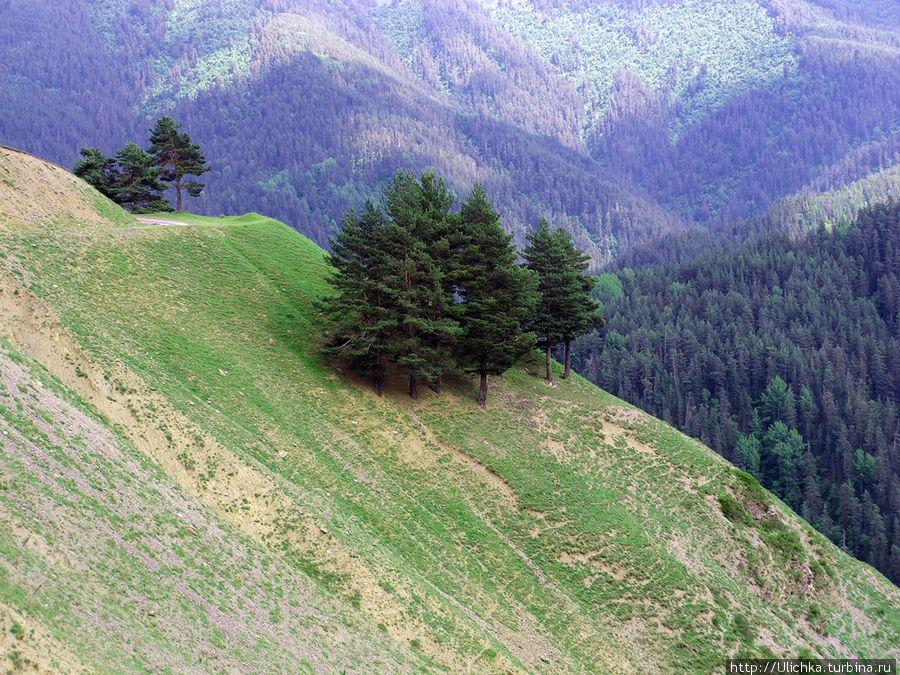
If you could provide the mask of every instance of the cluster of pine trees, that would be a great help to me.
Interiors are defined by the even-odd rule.
[[[183,211],[183,193],[197,198],[205,188],[204,184],[189,177],[202,175],[210,170],[202,151],[182,129],[182,125],[168,116],[159,119],[150,133],[150,148],[146,151],[132,141],[128,143],[111,158],[95,147],[83,147],[80,152],[81,158],[74,167],[74,173],[112,200],[135,213],[172,211],[171,205],[164,195],[165,191],[174,187],[176,191],[176,211]]]
[[[575,246],[563,229],[551,229],[546,221],[530,236],[524,264],[520,264],[511,237],[502,228],[499,215],[479,184],[455,212],[455,199],[442,180],[427,172],[418,181],[411,173],[397,173],[378,204],[369,201],[362,213],[349,212],[340,233],[332,240],[329,259],[334,271],[330,281],[334,293],[321,301],[330,326],[323,351],[356,374],[372,377],[379,396],[391,370],[408,377],[410,397],[417,398],[419,384],[424,382],[440,393],[442,376],[455,369],[480,376],[479,405],[485,408],[489,375],[501,375],[540,342],[549,360],[554,345],[571,341],[601,321],[596,303],[589,297],[592,281],[586,273],[589,258]],[[567,359],[566,378],[571,371]]]

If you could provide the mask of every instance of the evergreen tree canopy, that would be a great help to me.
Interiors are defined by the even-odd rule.
[[[417,398],[419,381],[435,383],[454,365],[452,347],[461,330],[454,316],[454,259],[450,249],[457,220],[449,213],[454,200],[442,182],[428,173],[419,181],[409,173],[399,172],[384,192],[381,206],[369,203],[361,219],[352,214],[345,220],[345,229],[332,242],[331,262],[336,271],[331,284],[338,294],[324,304],[333,319],[334,333],[325,351],[344,360],[354,372],[374,376],[378,391],[390,364],[408,376],[410,396]]]
[[[500,375],[536,345],[534,335],[524,328],[531,321],[538,298],[538,275],[518,264],[516,251],[481,186],[476,186],[457,214],[450,213],[455,201],[442,180],[427,172],[418,180],[410,173],[398,172],[384,191],[381,205],[369,203],[361,216],[351,212],[344,221],[344,229],[332,240],[329,260],[334,271],[330,281],[334,293],[320,303],[330,323],[323,353],[344,363],[353,373],[373,377],[378,394],[390,370],[408,377],[410,396],[417,398],[419,382],[428,382],[439,392],[441,375],[455,368],[480,375],[479,405],[486,406],[488,375]]]
[[[442,260],[437,251],[442,247],[451,222],[450,208],[453,201],[440,181],[436,182],[427,173],[419,183],[412,174],[400,172],[385,192],[384,205],[387,216],[385,250],[394,262],[390,271],[391,305],[399,326],[391,338],[395,364],[409,377],[410,396],[418,398],[418,381],[435,382],[453,366],[451,345],[460,331],[459,325],[449,311],[453,301],[452,289],[444,282],[451,273],[449,258]]]
[[[459,219],[462,239],[466,242],[459,255],[459,270],[463,333],[458,350],[460,364],[468,372],[480,375],[479,406],[486,406],[488,375],[501,375],[535,346],[534,334],[524,332],[524,325],[534,310],[538,299],[536,274],[516,264],[517,255],[509,236],[501,227],[499,218],[480,185],[476,185],[470,197],[462,206]]]
[[[73,173],[84,180],[108,198],[113,198],[118,175],[115,158],[107,156],[95,147],[83,147],[80,151],[81,158],[74,166]]]
[[[575,246],[569,233],[559,228],[552,230],[546,219],[542,219],[537,229],[528,236],[528,245],[524,251],[527,266],[539,276],[539,299],[532,327],[546,355],[546,378],[552,382],[551,355],[553,347],[560,342],[565,343],[565,378],[569,380],[571,369],[571,343],[573,339],[602,323],[597,302],[591,298],[594,280],[586,274],[590,258]]]
[[[562,256],[561,285],[557,293],[559,306],[556,320],[564,343],[564,376],[567,381],[571,379],[571,348],[573,340],[593,329],[602,327],[604,323],[598,302],[592,298],[591,293],[595,283],[595,278],[587,273],[590,257],[575,245],[568,231],[558,228],[553,233]]]
[[[387,371],[390,337],[398,325],[388,307],[390,291],[386,284],[389,280],[389,261],[384,249],[386,223],[384,213],[369,201],[360,217],[352,212],[345,218],[342,229],[331,242],[331,252],[328,259],[334,271],[329,281],[336,294],[324,298],[321,305],[329,320],[330,329],[324,350],[325,355],[343,360],[354,374],[373,377],[376,391],[380,396]]]
[[[530,323],[531,328],[536,335],[539,346],[546,352],[546,378],[552,382],[551,359],[552,348],[563,338],[559,317],[563,301],[561,290],[563,286],[563,270],[564,260],[559,238],[554,236],[547,219],[541,219],[538,228],[527,236],[528,244],[523,253],[528,268],[537,274],[539,295],[535,313]]]
[[[197,197],[202,193],[205,184],[195,180],[185,180],[190,176],[199,176],[211,170],[199,146],[192,142],[189,135],[182,131],[182,125],[169,117],[161,117],[150,131],[150,153],[156,166],[160,167],[162,179],[172,184],[176,190],[176,210],[180,212],[183,208],[183,192],[187,190],[188,196]]]
[[[162,194],[169,186],[160,180],[160,169],[154,166],[152,156],[133,143],[129,143],[117,153],[117,161],[120,168],[113,192],[114,200],[135,213],[144,213],[160,211],[171,211],[171,206]]]
[[[797,240],[781,233],[756,240],[736,250],[709,255],[678,265],[637,270],[624,268],[595,288],[605,307],[610,330],[592,333],[575,344],[574,360],[581,373],[610,392],[679,427],[752,473],[835,542],[900,582],[900,386],[900,203],[893,202],[861,211],[856,220],[825,228]]]

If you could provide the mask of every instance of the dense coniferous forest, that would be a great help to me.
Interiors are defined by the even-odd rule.
[[[821,230],[798,242],[778,233],[734,251],[703,256],[681,266],[633,268],[601,275],[593,294],[603,303],[608,329],[584,338],[576,344],[576,368],[596,383],[699,438],[739,466],[751,472],[826,535],[897,581],[900,577],[900,359],[900,203],[864,210],[854,223]]]

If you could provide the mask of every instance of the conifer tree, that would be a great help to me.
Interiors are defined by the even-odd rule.
[[[558,227],[553,233],[562,256],[561,285],[558,291],[559,304],[557,318],[560,333],[564,346],[564,379],[571,381],[571,351],[572,341],[595,327],[602,327],[603,321],[598,304],[591,296],[595,279],[587,273],[590,257],[575,245],[569,233]]]
[[[546,379],[552,383],[551,357],[554,346],[560,342],[565,344],[565,380],[571,380],[571,349],[572,341],[595,326],[603,324],[599,306],[591,297],[594,281],[587,273],[589,257],[576,247],[568,232],[560,228],[552,229],[546,219],[541,219],[538,228],[528,236],[528,245],[524,252],[528,267],[538,274],[540,297],[532,326],[546,355]]]
[[[192,197],[198,197],[203,191],[205,184],[195,180],[186,179],[191,176],[199,176],[211,170],[199,146],[193,143],[189,135],[182,131],[182,125],[169,117],[161,117],[150,131],[150,152],[153,157],[155,165],[162,169],[161,179],[173,184],[176,191],[176,211],[183,212],[183,191]]]
[[[426,188],[409,173],[399,172],[385,193],[384,202],[388,220],[385,252],[395,261],[391,284],[392,296],[391,310],[397,323],[391,346],[394,362],[409,378],[409,393],[412,398],[418,399],[418,381],[435,382],[453,366],[453,355],[449,347],[461,330],[449,310],[454,299],[444,283],[448,270],[435,253],[436,242],[440,241],[439,233],[448,226],[442,222],[448,218],[452,198],[448,201],[442,197],[443,188],[435,184]]]
[[[526,320],[533,312],[538,299],[536,274],[516,263],[517,255],[510,236],[503,231],[497,212],[493,209],[480,185],[476,185],[469,199],[463,204],[459,215],[461,238],[465,242],[459,254],[459,292],[463,332],[458,345],[459,362],[466,371],[478,374],[480,378],[478,402],[482,408],[486,407],[489,375],[500,375],[534,347],[534,335],[523,330]]]
[[[541,219],[538,228],[527,236],[528,244],[523,253],[528,268],[537,274],[539,295],[535,313],[531,322],[531,328],[536,335],[540,347],[546,354],[546,378],[551,384],[553,380],[551,365],[553,347],[562,340],[565,327],[561,319],[562,308],[565,301],[565,288],[566,282],[565,265],[566,261],[560,238],[555,235],[546,219]]]
[[[319,305],[329,319],[329,329],[324,351],[327,356],[339,359],[355,374],[373,378],[376,393],[381,396],[390,356],[390,338],[398,323],[389,310],[390,296],[390,265],[385,252],[386,217],[379,208],[369,202],[360,216],[352,212],[345,218],[342,229],[330,242],[331,253],[327,257],[334,271],[328,282],[336,293],[323,299]]]
[[[124,207],[135,213],[142,213],[162,211],[172,211],[171,206],[162,194],[170,186],[160,180],[160,169],[153,164],[153,157],[134,143],[129,143],[117,153],[117,161],[120,168],[116,178],[113,194],[113,199]]]
[[[81,158],[74,166],[73,173],[84,180],[108,198],[114,198],[115,188],[118,177],[118,172],[115,158],[107,156],[95,147],[83,147],[80,151]]]

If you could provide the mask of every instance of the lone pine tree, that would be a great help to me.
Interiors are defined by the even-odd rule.
[[[183,192],[186,191],[190,197],[199,197],[206,184],[187,178],[191,176],[199,176],[211,170],[199,146],[192,142],[189,135],[182,131],[182,125],[169,117],[161,117],[150,131],[150,151],[155,163],[162,171],[162,179],[173,184],[176,191],[176,210],[180,213],[183,209]]]
[[[533,312],[538,298],[536,274],[516,264],[517,255],[510,236],[501,228],[499,215],[492,207],[480,185],[476,185],[469,199],[463,203],[459,215],[461,238],[465,242],[458,256],[459,290],[462,330],[457,352],[460,365],[467,372],[478,374],[480,378],[478,401],[481,408],[486,407],[489,375],[501,375],[534,347],[534,335],[524,331],[524,324]]]

